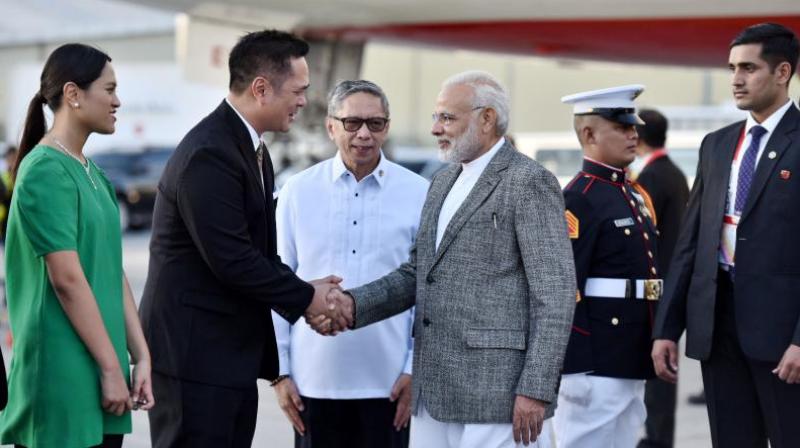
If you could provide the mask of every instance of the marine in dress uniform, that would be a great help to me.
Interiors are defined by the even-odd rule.
[[[635,111],[633,101],[643,90],[644,86],[634,85],[581,93],[561,98],[564,103],[574,104],[576,128],[585,156],[582,169],[564,190],[569,235],[573,246],[577,279],[576,310],[563,370],[563,375],[554,424],[559,447],[634,447],[646,415],[643,399],[644,380],[654,376],[650,352],[654,305],[660,297],[662,283],[656,257],[656,219],[650,199],[644,189],[629,180],[624,169],[635,158],[636,132],[634,125],[642,123]]]

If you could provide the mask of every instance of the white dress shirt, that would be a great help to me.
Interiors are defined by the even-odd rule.
[[[733,266],[735,258],[736,232],[740,216],[734,212],[738,186],[739,170],[741,161],[752,139],[750,132],[751,128],[757,125],[762,126],[766,131],[761,138],[754,168],[754,173],[762,156],[771,136],[788,109],[793,106],[793,102],[789,99],[786,104],[777,110],[760,124],[749,113],[745,124],[744,137],[734,157],[731,168],[724,220],[722,230],[719,257],[719,262],[724,265]]]
[[[471,191],[486,167],[505,142],[504,137],[501,137],[489,151],[472,161],[467,163],[462,163],[462,171],[457,178],[444,201],[438,217],[436,239],[436,248],[437,250],[447,227],[449,223]]]
[[[279,192],[277,210],[278,251],[283,261],[303,279],[311,280],[334,274],[343,278],[342,288],[348,289],[373,281],[392,271],[408,259],[410,248],[415,240],[421,212],[429,183],[423,178],[381,156],[379,163],[372,173],[357,181],[338,155],[291,177]],[[327,399],[387,398],[395,381],[403,373],[411,373],[413,343],[411,337],[413,314],[410,310],[378,323],[333,337],[319,336],[301,318],[293,326],[273,312],[280,363],[280,374],[290,374],[302,396]]]

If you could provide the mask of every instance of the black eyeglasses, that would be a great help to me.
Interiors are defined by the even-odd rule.
[[[387,118],[379,117],[375,117],[363,119],[356,117],[343,117],[343,118],[332,116],[330,117],[342,122],[344,130],[348,132],[357,132],[366,123],[368,130],[372,132],[382,132],[386,127],[390,120]]]

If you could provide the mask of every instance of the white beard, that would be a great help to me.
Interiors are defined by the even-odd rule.
[[[480,149],[478,130],[475,121],[472,121],[466,131],[460,136],[449,140],[450,144],[450,149],[439,149],[438,154],[439,161],[453,163],[461,163],[467,160],[473,160],[475,155]]]

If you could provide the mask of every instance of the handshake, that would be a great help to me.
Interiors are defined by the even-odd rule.
[[[332,275],[321,279],[314,280],[310,282],[314,288],[314,295],[311,303],[306,310],[305,315],[306,322],[321,335],[335,335],[352,327],[354,323],[354,299],[340,288],[341,278]]]

